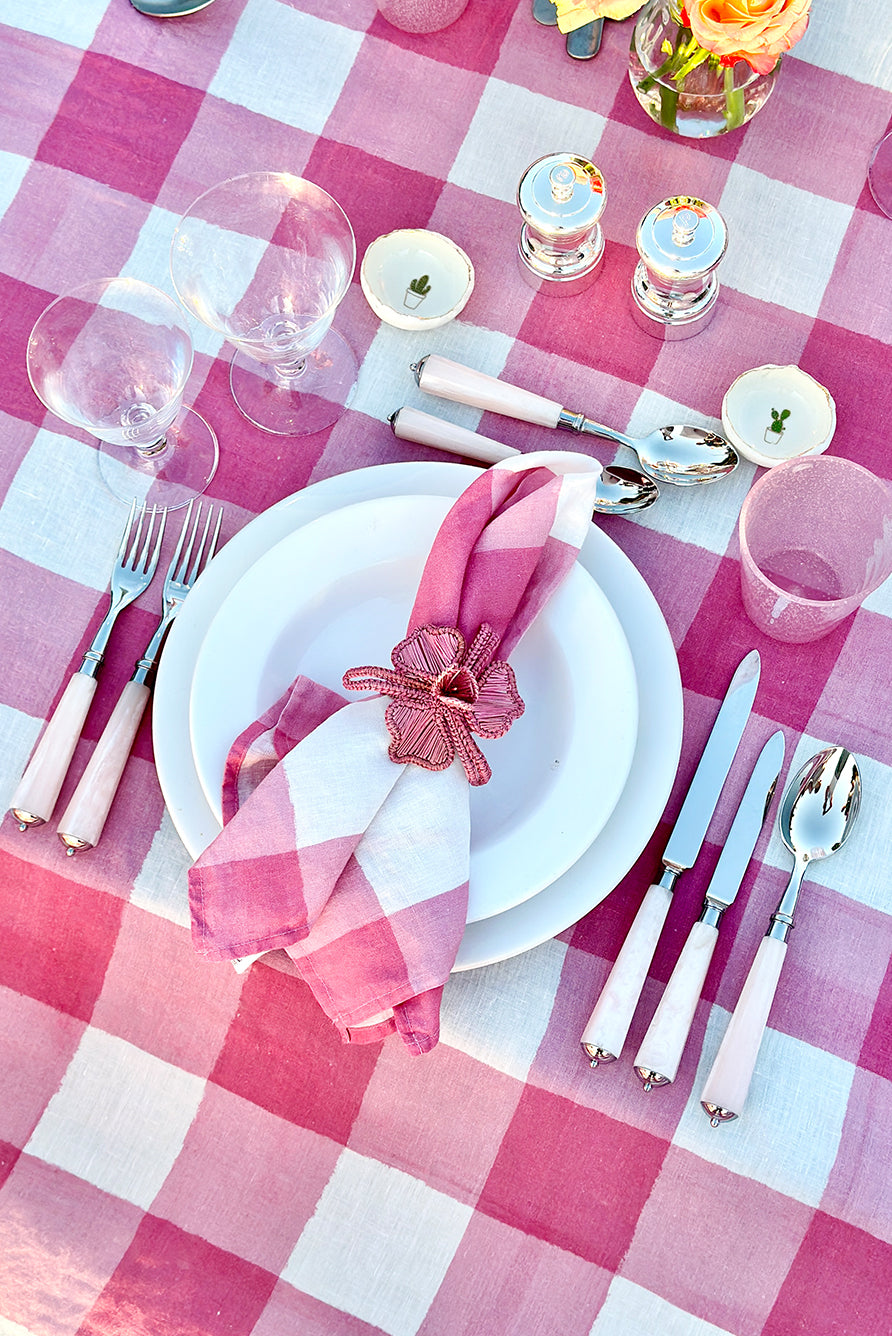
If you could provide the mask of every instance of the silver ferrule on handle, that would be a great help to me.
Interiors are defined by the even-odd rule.
[[[794,925],[793,919],[799,893],[807,866],[806,861],[797,861],[777,908],[770,919],[766,936],[782,942],[787,942]]]
[[[574,413],[562,408],[556,424],[559,429],[571,431],[578,434],[589,435],[611,440],[635,450],[635,442],[628,436],[611,428],[595,422],[580,413]]]
[[[173,619],[175,609],[171,608],[160,620],[155,632],[142,657],[136,662],[135,669],[130,680],[145,685],[150,674],[157,665],[163,640]]]
[[[109,609],[94,636],[90,646],[84,655],[81,666],[77,671],[86,676],[96,678],[105,658],[105,654],[116,617],[124,605],[122,598],[112,598]]]

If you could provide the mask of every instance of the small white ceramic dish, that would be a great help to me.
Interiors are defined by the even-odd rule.
[[[780,366],[769,364],[745,372],[735,380],[725,395],[722,407],[722,421],[725,435],[742,456],[762,467],[770,468],[788,459],[823,453],[831,442],[836,426],[835,405],[829,391],[796,365]]]
[[[385,322],[405,330],[433,329],[454,319],[464,308],[474,288],[474,269],[468,255],[450,239],[438,233],[421,229],[402,229],[378,237],[367,249],[360,268],[360,279],[363,292],[373,311]]]

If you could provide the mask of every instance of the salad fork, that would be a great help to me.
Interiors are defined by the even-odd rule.
[[[161,619],[142,657],[137,661],[133,675],[125,686],[78,784],[59,822],[57,832],[69,855],[95,846],[101,834],[151,691],[148,679],[157,665],[166,633],[198,576],[214,555],[223,517],[223,509],[219,507],[214,525],[214,507],[210,506],[202,529],[202,504],[198,506],[192,521],[194,500],[189,503],[181,531],[163,586]]]
[[[13,795],[10,808],[21,830],[45,823],[51,815],[91,705],[113,625],[120,611],[134,601],[149,585],[156,569],[166,522],[167,510],[153,506],[149,512],[144,501],[138,512],[135,498],[119,544],[110,583],[110,607],[83,658],[81,666],[71,677]]]

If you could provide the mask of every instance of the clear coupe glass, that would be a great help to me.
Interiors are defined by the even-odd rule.
[[[173,299],[155,287],[133,278],[96,279],[58,297],[38,318],[29,337],[25,361],[31,385],[45,407],[66,422],[100,439],[99,464],[102,480],[117,497],[128,503],[136,496],[174,510],[204,491],[216,471],[218,455],[217,437],[204,418],[181,402],[193,362],[192,342],[184,314]]]
[[[890,132],[873,147],[868,168],[868,182],[871,193],[878,206],[887,216],[892,217],[892,132]]]
[[[213,187],[198,198],[177,225],[170,252],[173,286],[188,311],[236,346],[230,369],[230,385],[236,404],[248,420],[264,430],[282,435],[307,435],[323,429],[339,419],[355,390],[357,363],[351,348],[331,326],[338,305],[347,291],[355,268],[356,248],[352,227],[340,206],[319,186],[288,173],[261,172],[238,176]]]

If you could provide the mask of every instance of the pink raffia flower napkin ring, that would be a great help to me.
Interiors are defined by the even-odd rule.
[[[342,685],[349,690],[374,690],[393,699],[384,716],[392,741],[387,752],[394,763],[413,763],[429,770],[445,770],[458,755],[472,787],[487,783],[491,776],[491,768],[470,734],[492,739],[502,737],[525,709],[510,664],[493,658],[499,640],[490,626],[482,625],[468,648],[459,629],[426,625],[415,630],[392,651],[393,668],[359,667],[345,672]]]
[[[589,529],[600,467],[583,454],[542,453],[533,460],[513,459],[482,473],[457,499],[441,524],[424,567],[405,638],[392,651],[392,667],[347,669],[344,686],[379,693],[349,702],[305,678],[297,678],[281,700],[234,742],[225,771],[223,794],[224,828],[188,874],[195,949],[211,959],[238,959],[283,947],[345,1040],[368,1043],[396,1030],[413,1053],[427,1052],[438,1040],[440,996],[456,957],[466,923],[470,858],[470,788],[488,780],[490,767],[473,737],[498,738],[525,709],[506,658],[572,566]]]

